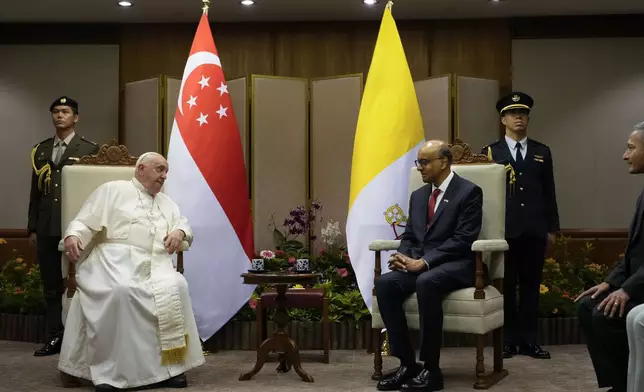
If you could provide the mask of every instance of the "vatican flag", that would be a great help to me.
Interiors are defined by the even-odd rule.
[[[410,170],[414,165],[418,149],[424,141],[423,125],[414,85],[397,28],[391,13],[391,1],[384,11],[361,103],[354,144],[351,173],[349,209],[346,227],[347,245],[351,263],[356,275],[360,291],[368,308],[372,310],[372,296],[375,254],[367,248],[373,240],[394,240],[396,235],[391,224],[397,222],[404,226],[408,207],[408,191]],[[382,273],[388,272],[387,262],[389,254],[382,254]]]

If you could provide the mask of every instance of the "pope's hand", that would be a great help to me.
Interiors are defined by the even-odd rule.
[[[164,240],[164,245],[170,255],[179,251],[181,247],[181,244],[185,237],[185,233],[181,230],[175,230],[166,236]]]
[[[71,262],[75,263],[80,257],[80,253],[83,249],[81,246],[81,242],[79,238],[75,236],[68,236],[64,241],[65,252],[67,257],[69,258]]]

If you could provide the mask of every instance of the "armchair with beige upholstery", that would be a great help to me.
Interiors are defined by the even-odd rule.
[[[134,175],[137,157],[130,156],[126,147],[114,140],[108,144],[102,145],[96,155],[82,157],[75,165],[63,166],[61,177],[62,193],[61,216],[61,227],[63,234],[68,225],[75,217],[91,193],[101,185],[107,182],[117,180],[130,180]],[[62,253],[62,275],[65,282],[65,292],[63,296],[63,310],[62,319],[64,325],[71,300],[76,290],[75,265],[69,261],[64,252],[64,238],[59,244],[59,249]],[[177,271],[183,274],[183,251],[187,251],[189,246],[188,241],[183,241],[181,250],[177,257]],[[95,244],[95,239],[101,236],[96,237],[86,246],[81,255],[81,260],[87,256]]]
[[[504,318],[502,289],[504,252],[508,249],[505,233],[506,170],[503,165],[492,162],[484,155],[472,154],[469,146],[457,139],[451,145],[453,160],[452,170],[460,176],[478,185],[483,190],[483,223],[479,239],[473,243],[472,250],[476,252],[476,279],[475,287],[458,290],[447,296],[443,303],[444,318],[443,331],[473,334],[477,335],[476,354],[476,378],[474,389],[487,389],[509,374],[503,367],[502,342],[503,322]],[[374,290],[372,318],[373,337],[375,358],[373,379],[382,379],[381,331],[384,327]],[[375,278],[381,275],[381,252],[397,250],[400,243],[397,239],[372,242],[369,247],[375,254]],[[404,304],[408,328],[419,330],[419,317],[416,297],[414,293]],[[494,352],[494,370],[486,374],[484,364],[484,347],[488,332],[493,332]],[[424,185],[418,171],[414,167],[410,174],[409,194]],[[490,277],[493,281],[493,285],[485,286],[483,263],[487,264]]]

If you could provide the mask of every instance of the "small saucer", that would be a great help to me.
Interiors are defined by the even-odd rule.
[[[249,273],[258,274],[262,274],[266,272],[263,270],[249,270],[251,269],[247,270]]]

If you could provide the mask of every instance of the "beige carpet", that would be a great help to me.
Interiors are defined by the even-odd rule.
[[[251,370],[256,355],[250,351],[231,351],[208,355],[206,364],[187,373],[189,384],[187,391],[202,392],[208,391],[263,392],[318,391],[322,392],[351,391],[376,391],[375,382],[370,380],[374,358],[362,351],[331,351],[331,364],[316,363],[316,358],[308,355],[303,365],[305,370],[314,377],[315,382],[311,384],[302,382],[292,370],[285,374],[278,374],[275,370],[277,362],[269,362],[255,378],[249,381],[238,381],[239,375]],[[550,360],[536,360],[525,357],[517,357],[506,361],[505,366],[511,374],[489,391],[498,392],[587,392],[598,391],[591,363],[584,346],[553,346],[548,348],[554,357]],[[66,390],[60,386],[56,368],[58,356],[37,358],[32,355],[38,345],[26,343],[0,341],[0,391],[22,391],[37,392]],[[461,392],[473,391],[475,352],[469,348],[452,348],[443,350],[441,363],[445,378],[445,391]],[[395,358],[384,357],[385,370],[397,365]],[[491,350],[486,352],[486,364],[491,367]],[[89,387],[71,390],[81,392],[93,390]]]

